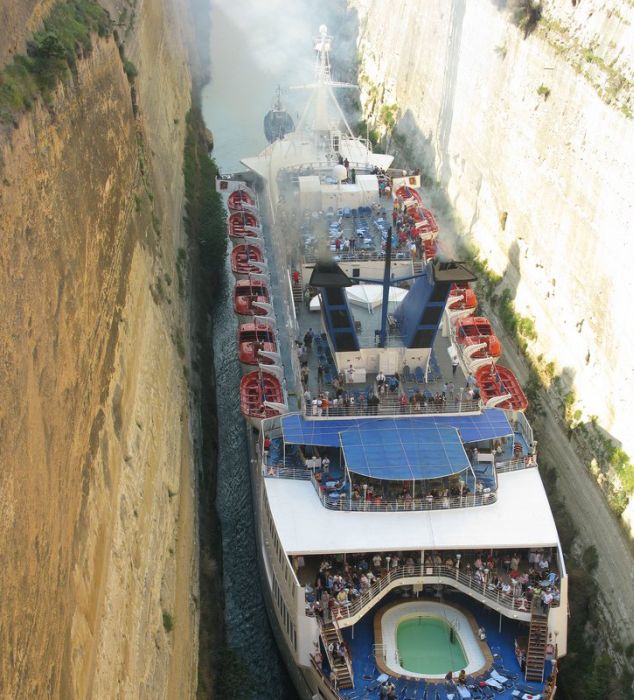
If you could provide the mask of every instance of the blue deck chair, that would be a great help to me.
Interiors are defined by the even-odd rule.
[[[402,373],[404,383],[409,383],[413,382],[413,377],[409,366],[404,364],[403,368]]]
[[[442,374],[436,357],[433,350],[432,351],[430,357],[429,369],[434,381],[438,381],[442,379]]]
[[[422,367],[418,366],[414,370],[416,382],[421,385],[425,381],[424,374]]]

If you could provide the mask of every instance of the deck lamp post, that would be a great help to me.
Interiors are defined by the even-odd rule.
[[[485,592],[487,583],[488,581],[489,570],[488,568],[484,568],[483,573],[483,593]]]
[[[456,561],[455,565],[456,573],[456,580],[458,579],[459,575],[460,561],[462,556],[461,553],[457,553],[456,556]]]

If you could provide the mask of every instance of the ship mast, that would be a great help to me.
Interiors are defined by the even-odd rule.
[[[305,128],[310,112],[314,114],[312,128],[315,132],[329,132],[332,127],[329,116],[329,105],[334,105],[339,116],[342,121],[349,136],[355,138],[334,93],[333,88],[359,88],[354,84],[332,80],[329,55],[331,47],[332,37],[328,33],[326,25],[320,25],[319,34],[315,41],[316,62],[315,67],[315,81],[309,84],[291,87],[291,89],[308,89],[312,91],[312,95],[308,101],[298,124],[298,132]]]

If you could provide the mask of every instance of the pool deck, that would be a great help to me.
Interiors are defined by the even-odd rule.
[[[403,608],[403,617],[410,617],[419,611],[423,615],[438,616],[444,608],[449,607],[456,611],[468,622],[472,635],[466,636],[462,631],[458,632],[464,650],[469,661],[477,655],[476,646],[482,655],[484,664],[469,671],[471,675],[479,675],[486,672],[493,665],[493,657],[487,644],[478,638],[479,627],[472,613],[466,608],[454,602],[450,606],[425,599],[405,601],[394,601],[380,608],[374,616],[374,628],[375,644],[382,645],[386,656],[393,650],[394,644],[386,640],[383,633],[386,629],[386,625],[391,628],[388,632],[393,634],[396,626],[388,620],[387,615],[396,608]],[[387,665],[383,658],[376,656],[376,665],[383,673],[390,674],[398,678],[406,678],[415,677],[420,674],[409,673],[403,668],[404,673],[397,673]],[[437,678],[442,681],[448,668]],[[433,675],[425,677],[429,679],[434,679]],[[466,666],[467,670],[470,664]]]
[[[343,637],[351,652],[355,689],[339,689],[340,696],[348,700],[380,697],[380,683],[387,675],[397,687],[397,697],[403,700],[449,700],[452,693],[454,700],[459,700],[459,696],[455,689],[447,688],[443,680],[400,678],[386,672],[377,665],[374,653],[376,641],[374,634],[375,617],[387,606],[383,605],[377,611],[367,614],[355,627],[342,629]],[[515,677],[512,687],[506,688],[501,692],[490,691],[498,700],[514,700],[529,691],[537,698],[544,688],[544,684],[526,683],[514,653],[514,641],[516,636],[527,636],[529,627],[501,617],[495,612],[457,592],[445,590],[441,601],[469,613],[477,627],[484,627],[487,636],[488,656],[492,661],[486,670],[490,670],[494,665],[499,669],[505,669]],[[412,600],[395,592],[388,597],[391,604]],[[420,600],[440,600],[430,595],[423,595]],[[547,670],[544,677],[548,676],[550,662],[546,662]],[[470,697],[484,697],[475,693]]]

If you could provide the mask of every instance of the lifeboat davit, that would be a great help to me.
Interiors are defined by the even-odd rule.
[[[259,229],[259,220],[255,214],[251,212],[240,211],[236,211],[230,214],[228,222],[229,233],[229,237],[234,240],[241,240],[246,236],[257,237]]]
[[[284,409],[284,396],[281,381],[275,374],[262,370],[255,370],[243,376],[240,383],[240,405],[242,414],[248,419],[250,423],[257,426],[262,419],[280,415]],[[278,406],[266,405],[272,403]]]
[[[237,334],[237,338],[240,363],[245,366],[253,366],[259,364],[273,364],[274,360],[268,357],[259,354],[259,351],[277,353],[277,345],[274,330],[271,325],[264,323],[246,323],[239,326]]]
[[[410,207],[420,206],[422,203],[422,199],[420,193],[406,185],[402,185],[395,190],[394,195],[397,199],[402,200],[407,210]]]
[[[270,303],[270,298],[267,285],[263,282],[250,279],[236,280],[234,288],[234,311],[239,317],[241,321],[249,322],[254,315],[263,316],[267,314],[266,310],[253,305],[254,302],[266,303]]]
[[[493,331],[490,321],[484,317],[476,317],[470,316],[456,320],[456,342],[463,347],[463,353],[468,347],[483,344],[485,347],[468,354],[471,359],[477,359],[486,357],[497,358],[501,355],[501,345],[497,337]]]
[[[242,210],[246,207],[255,207],[255,199],[246,189],[238,189],[231,193],[228,198],[228,206],[230,210],[237,211]]]
[[[417,235],[426,234],[431,237],[437,234],[439,229],[437,222],[431,211],[421,206],[407,208],[407,214],[414,220],[414,226],[413,233]]]
[[[476,370],[475,377],[482,401],[488,407],[495,407],[508,410],[523,411],[528,407],[528,401],[517,379],[511,370],[499,365],[491,364]]]
[[[451,310],[470,310],[473,312],[477,307],[477,297],[474,290],[470,286],[468,282],[463,283],[453,283],[451,286],[448,301],[448,308]]]
[[[239,278],[247,276],[251,273],[261,272],[261,266],[257,264],[264,262],[264,255],[259,246],[246,243],[235,245],[231,253],[231,268],[233,273]]]

